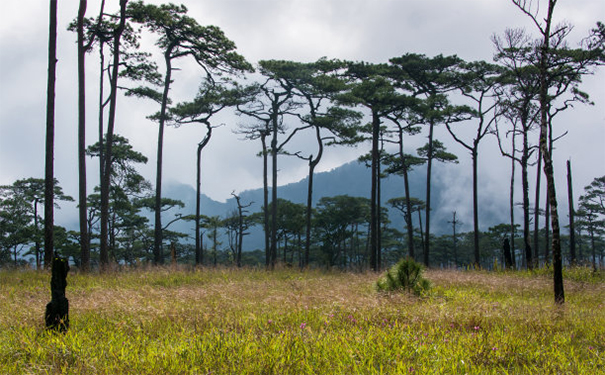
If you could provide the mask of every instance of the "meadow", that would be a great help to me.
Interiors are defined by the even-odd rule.
[[[372,273],[347,273],[280,269],[272,272],[250,269],[207,268],[193,270],[162,268],[143,270],[129,270],[102,275],[69,273],[67,295],[70,302],[70,328],[66,334],[47,332],[44,327],[43,311],[50,298],[49,272],[0,270],[0,374],[601,374],[605,372],[605,283],[602,274],[596,276],[585,268],[565,272],[566,304],[560,308],[553,303],[552,279],[547,273],[428,270],[424,276],[432,282],[431,292],[420,297],[402,293],[378,293],[374,287],[379,275]]]

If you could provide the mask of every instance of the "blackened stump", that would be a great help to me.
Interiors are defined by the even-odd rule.
[[[54,257],[52,264],[51,291],[52,298],[46,307],[45,320],[47,328],[57,330],[61,332],[67,331],[69,324],[69,318],[68,313],[69,307],[68,300],[65,296],[65,291],[67,283],[66,279],[69,268],[67,259],[59,257]]]

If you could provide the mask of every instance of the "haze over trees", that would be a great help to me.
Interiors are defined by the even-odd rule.
[[[494,62],[466,61],[455,55],[430,56],[406,52],[380,63],[338,60],[338,56],[305,62],[264,59],[253,66],[236,50],[236,45],[218,26],[205,26],[190,16],[185,6],[121,0],[116,14],[106,13],[103,1],[97,18],[85,18],[87,2],[82,0],[72,29],[77,33],[78,87],[79,232],[52,225],[54,200],[69,199],[58,190],[52,173],[54,48],[53,15],[56,2],[51,1],[45,194],[21,180],[3,188],[0,203],[2,208],[0,260],[3,264],[23,262],[31,245],[37,267],[41,266],[38,255],[44,252],[44,265],[49,265],[54,250],[60,249],[84,272],[96,266],[105,271],[111,264],[165,263],[167,245],[174,249],[179,261],[200,265],[235,264],[263,264],[272,270],[279,262],[300,267],[321,267],[381,271],[406,256],[430,266],[494,267],[494,260],[511,268],[535,268],[553,262],[556,302],[564,302],[562,275],[566,241],[578,242],[578,262],[589,260],[594,269],[603,265],[602,182],[598,176],[577,201],[577,230],[570,238],[560,226],[552,156],[556,144],[564,143],[566,125],[557,123],[557,116],[577,104],[590,104],[589,95],[581,91],[582,78],[604,63],[604,25],[599,23],[579,46],[571,48],[566,40],[572,26],[552,24],[556,0],[549,0],[545,17],[532,1],[511,1],[535,25],[537,32],[512,29],[494,37]],[[218,131],[239,133],[246,140],[260,140],[260,156],[263,160],[263,201],[259,212],[251,212],[252,202],[240,201],[238,186],[228,187],[237,201],[237,210],[226,217],[207,215],[201,201],[203,191],[202,152]],[[470,153],[473,231],[457,233],[455,215],[453,235],[434,235],[434,162],[457,162],[467,159],[445,148],[455,143]],[[357,146],[360,158],[369,151],[370,189],[364,197],[341,195],[315,197],[314,176],[330,146]],[[480,200],[483,176],[479,176],[480,144],[491,137],[497,139],[503,157],[510,157],[510,223],[484,228]],[[178,127],[196,123],[205,131],[203,138],[191,140],[192,152],[181,150],[184,164],[196,165],[196,208],[189,207],[179,200],[162,196],[163,153],[173,151],[165,141],[166,126]],[[157,151],[154,186],[139,171],[148,159],[119,134],[130,124],[121,121],[117,110],[122,94],[136,98],[155,101],[159,110],[147,118],[157,123]],[[305,204],[291,202],[278,195],[279,163],[284,158],[298,158],[308,174]],[[98,142],[86,146],[86,114],[92,111],[84,96],[87,78],[99,81]],[[190,100],[172,103],[171,88],[192,73],[200,84]],[[521,166],[522,239],[517,236],[515,217],[516,167]],[[99,158],[99,186],[87,192],[86,157]],[[384,202],[381,182],[389,176],[402,178],[399,196]],[[540,196],[539,177],[543,174],[547,185],[546,229],[539,234]],[[86,53],[99,58],[99,77],[85,77]],[[426,187],[421,191],[410,189],[410,171],[422,171]],[[250,249],[246,243],[254,230],[263,231],[264,248]],[[44,247],[39,237],[38,206],[45,202]],[[404,218],[404,226],[396,228],[386,203]],[[236,121],[222,124],[218,114],[237,114]],[[194,223],[188,232],[175,230],[175,222]],[[538,181],[531,187],[529,177],[535,164]],[[439,127],[449,132],[449,140],[438,136]],[[539,254],[540,240],[546,250],[552,240],[552,250]],[[504,239],[509,242],[510,257],[505,254]],[[61,243],[53,243],[53,235],[61,235]],[[530,231],[532,210],[535,228]],[[197,72],[184,71],[194,65]],[[103,90],[109,82],[109,95]]]

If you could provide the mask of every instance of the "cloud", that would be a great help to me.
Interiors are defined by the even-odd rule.
[[[430,56],[437,54],[457,54],[466,60],[478,59],[491,60],[493,52],[490,37],[493,33],[501,33],[508,27],[524,27],[533,32],[532,24],[508,0],[287,0],[185,0],[191,15],[201,23],[218,25],[237,45],[239,52],[253,63],[263,59],[281,59],[311,61],[323,56],[361,61],[384,62],[389,58],[409,52],[423,53]],[[12,183],[15,179],[43,175],[48,9],[37,0],[0,1],[0,184]],[[561,117],[556,126],[569,131],[569,135],[555,147],[558,186],[564,186],[564,161],[571,156],[574,164],[576,194],[596,176],[604,174],[605,115],[602,108],[605,104],[604,72],[587,78],[585,88],[597,104],[593,107],[580,107]],[[227,112],[215,118],[217,124],[226,124],[216,130],[211,142],[204,152],[203,191],[214,199],[225,200],[231,192],[259,187],[262,182],[262,161],[256,155],[260,149],[260,142],[244,141],[232,129],[250,120]],[[76,51],[75,35],[64,30],[77,13],[77,0],[59,1],[59,54],[57,100],[57,135],[55,169],[65,191],[73,196],[77,195]],[[144,118],[160,109],[155,103],[123,98],[118,102],[116,132],[129,138],[135,149],[145,154],[150,160],[141,170],[150,181],[154,181],[157,137],[157,125]],[[203,135],[203,129],[193,126],[166,130],[164,180],[193,184],[195,180],[195,147]],[[596,17],[605,13],[605,4],[598,0],[579,0],[572,2],[560,2],[557,11],[558,19],[566,19],[576,26],[571,44],[579,41],[596,22]],[[494,142],[487,142],[482,148],[481,180],[484,188],[506,191],[508,161],[501,158]],[[191,61],[183,60],[176,63],[180,70],[175,72],[171,94],[175,102],[192,99],[203,76]],[[461,165],[449,167],[446,177],[452,179],[452,197],[459,193],[460,205],[467,205],[469,187],[465,181],[455,179],[469,173],[469,154],[453,142],[443,128],[438,136],[461,158]],[[87,142],[91,144],[97,141],[97,58],[94,53],[87,56]],[[368,150],[368,144],[354,148],[327,149],[318,170],[327,170],[355,158]],[[279,158],[280,182],[292,182],[306,176],[306,163],[295,158]],[[302,138],[292,145],[293,149],[312,152],[313,144],[310,138]],[[97,181],[96,161],[89,161],[89,192]],[[412,139],[411,151],[426,141],[424,135]],[[96,15],[98,3],[89,1],[88,16]],[[157,53],[150,38],[143,45]],[[115,11],[116,2],[108,2],[109,11]],[[148,1],[159,5],[164,1]]]

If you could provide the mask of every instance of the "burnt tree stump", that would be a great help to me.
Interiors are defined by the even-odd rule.
[[[45,320],[47,329],[53,329],[62,332],[68,331],[69,323],[69,318],[68,314],[69,306],[68,300],[65,296],[65,291],[67,283],[66,280],[67,274],[70,268],[67,259],[59,257],[54,257],[52,264],[51,289],[51,301],[46,305]]]

